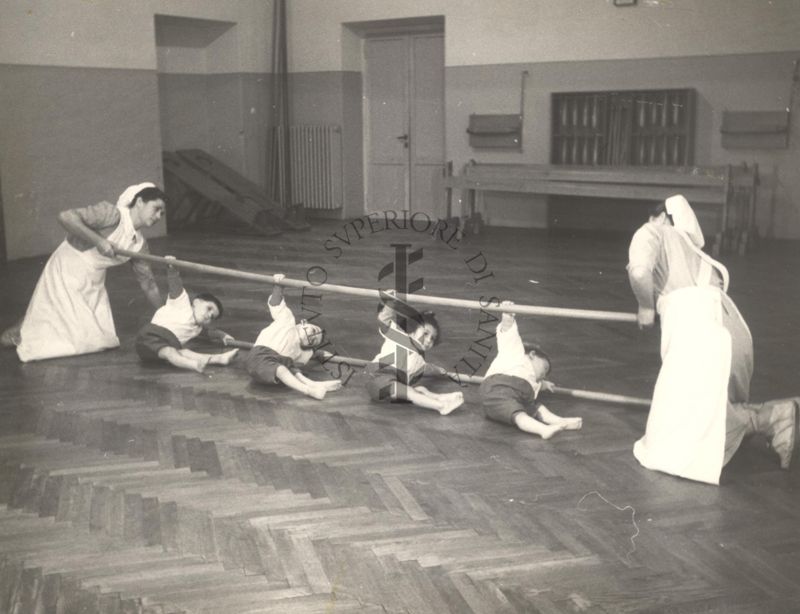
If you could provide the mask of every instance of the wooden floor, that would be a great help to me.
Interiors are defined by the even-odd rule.
[[[465,408],[447,417],[405,406],[382,406],[368,401],[361,374],[353,375],[345,389],[318,403],[280,388],[253,387],[241,367],[212,367],[204,374],[141,366],[131,346],[135,330],[151,316],[127,266],[110,272],[108,285],[123,347],[107,353],[21,365],[12,351],[0,352],[0,612],[189,612],[562,613],[678,612],[783,613],[800,611],[800,468],[784,473],[763,440],[748,440],[724,473],[722,487],[705,486],[641,469],[630,450],[644,428],[647,411],[557,397],[547,404],[558,414],[583,416],[585,429],[544,440],[483,419],[475,388],[467,388]],[[271,239],[187,234],[152,241],[153,252],[218,265],[303,278],[310,267],[324,267],[330,282],[376,288],[381,267],[393,260],[393,241],[424,248],[424,259],[410,267],[411,277],[424,277],[425,293],[471,299],[494,295],[529,304],[634,311],[625,273],[626,239],[551,235],[533,231],[495,231],[448,246],[421,233],[383,232],[359,239],[339,225],[326,222],[309,231]],[[765,245],[753,256],[724,258],[733,279],[731,293],[751,326],[756,345],[755,400],[800,394],[799,251],[795,245]],[[657,332],[640,333],[633,325],[549,318],[519,319],[523,337],[540,342],[554,358],[552,380],[561,386],[649,397],[659,364]],[[373,301],[329,295],[318,300],[290,291],[289,302],[298,315],[319,315],[338,353],[371,358],[379,347]],[[264,304],[270,288],[252,283],[185,273],[189,289],[215,291],[227,308],[219,327],[250,341],[266,322]],[[482,374],[491,358],[478,343],[494,325],[476,312],[438,309],[445,339],[428,357],[443,366]],[[23,312],[44,259],[34,259],[0,267],[0,324],[8,325]],[[431,384],[442,391],[456,385],[446,381]]]

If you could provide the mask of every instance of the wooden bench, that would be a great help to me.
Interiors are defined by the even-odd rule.
[[[649,201],[661,201],[674,194],[683,194],[690,203],[711,204],[720,208],[720,221],[712,251],[717,254],[721,249],[736,249],[742,254],[755,237],[755,201],[758,172],[757,166],[687,167],[676,168],[656,167],[583,167],[521,164],[479,163],[473,160],[465,166],[461,175],[445,177],[444,184],[449,196],[454,188],[468,191],[469,219],[474,219],[477,214],[476,201],[486,191],[510,192],[560,196],[572,196]]]

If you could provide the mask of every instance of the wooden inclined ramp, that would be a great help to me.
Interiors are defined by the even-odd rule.
[[[179,152],[164,152],[163,156],[167,191],[174,205],[169,213],[171,222],[175,224],[189,224],[203,220],[216,219],[227,213],[266,236],[276,235],[285,230],[305,230],[309,228],[309,224],[295,220],[300,207],[293,207],[286,211],[274,202],[255,184],[209,154],[200,150],[183,150]]]
[[[192,164],[206,173],[217,182],[221,184],[241,198],[256,203],[263,209],[271,213],[276,218],[271,220],[285,230],[306,230],[311,227],[302,217],[302,205],[294,205],[287,208],[283,208],[265,193],[261,187],[211,155],[199,149],[186,149],[177,151],[178,156]]]
[[[168,224],[181,226],[209,220],[218,220],[224,210],[265,236],[272,236],[280,234],[280,225],[274,221],[278,218],[253,201],[242,198],[184,159],[171,151],[162,153],[165,175],[165,187],[172,204],[168,209]]]

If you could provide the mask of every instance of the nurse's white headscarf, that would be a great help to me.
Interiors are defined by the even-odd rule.
[[[686,234],[696,247],[701,248],[704,246],[704,237],[696,216],[689,203],[683,195],[675,195],[666,199],[665,204],[666,211],[672,218],[673,224],[676,229]]]
[[[134,197],[142,190],[149,187],[156,187],[155,184],[148,182],[132,185],[125,189],[119,197],[116,204],[117,207],[132,207]]]

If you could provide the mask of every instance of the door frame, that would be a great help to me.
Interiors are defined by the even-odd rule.
[[[363,22],[347,25],[361,37],[362,106],[362,214],[367,214],[367,201],[369,181],[370,151],[370,137],[369,123],[370,102],[367,96],[367,82],[368,78],[366,61],[365,44],[368,39],[407,37],[418,35],[438,35],[442,37],[443,44],[446,50],[446,39],[444,16]],[[445,100],[446,90],[443,83],[441,125],[443,141],[446,137],[446,107]],[[410,174],[412,170],[412,154],[414,143],[409,144],[408,160],[409,172],[408,183],[412,181]],[[407,207],[412,208],[410,188],[406,188]],[[409,118],[413,122],[413,105],[409,96]],[[413,82],[413,62],[410,62],[409,84]],[[446,159],[446,141],[444,141],[443,154]],[[447,63],[443,62],[443,72]]]

